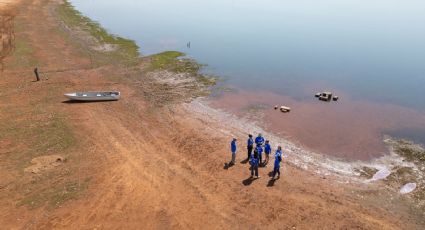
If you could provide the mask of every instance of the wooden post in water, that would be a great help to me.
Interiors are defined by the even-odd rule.
[[[39,72],[38,74],[38,69],[37,66],[34,70],[34,71],[36,78],[37,81],[40,81]]]

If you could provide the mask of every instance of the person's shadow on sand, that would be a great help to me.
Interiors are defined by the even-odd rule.
[[[256,180],[257,179],[259,178],[250,177],[246,179],[242,181],[242,182],[244,186],[248,186],[252,184],[252,182]]]
[[[227,170],[231,167],[235,165],[234,164],[230,162],[226,163],[228,162],[224,163],[224,165],[223,169]]]
[[[271,178],[268,183],[267,186],[268,187],[273,187],[276,180],[280,179],[278,178],[273,178],[273,171],[269,172],[268,174]]]
[[[267,187],[273,187],[276,180],[280,179],[278,178],[274,178],[270,179],[267,185]]]
[[[242,164],[245,164],[249,162],[249,159],[245,159],[239,162]]]

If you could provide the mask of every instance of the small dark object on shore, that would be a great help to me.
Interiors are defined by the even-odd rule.
[[[39,72],[38,74],[38,69],[37,66],[34,70],[35,75],[36,77],[36,81],[40,81]]]
[[[277,104],[276,106],[275,104],[274,109],[277,110],[278,108]]]
[[[334,96],[333,99],[333,101],[336,101],[340,98],[338,96]]]

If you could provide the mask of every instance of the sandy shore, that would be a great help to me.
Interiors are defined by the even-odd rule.
[[[0,0],[0,9],[4,10],[4,9],[15,6],[16,5],[20,3],[20,1],[18,0]]]
[[[305,150],[265,132],[274,142],[284,144],[286,158],[282,168],[283,176],[278,180],[272,180],[268,177],[271,167],[260,168],[261,179],[249,179],[249,167],[244,160],[245,155],[244,142],[247,131],[255,133],[263,130],[254,125],[247,128],[244,121],[209,107],[198,97],[205,94],[205,79],[197,79],[192,73],[179,72],[179,64],[169,60],[170,54],[139,58],[132,57],[129,49],[120,48],[120,43],[106,45],[93,38],[89,31],[75,25],[75,18],[58,1],[30,0],[20,5],[14,16],[13,52],[4,57],[0,86],[1,92],[0,111],[0,224],[6,229],[237,229],[420,229],[425,225],[422,211],[414,206],[411,197],[400,195],[397,188],[380,181],[365,183],[366,178],[356,177],[355,168],[365,166],[339,162]],[[123,95],[121,100],[113,103],[68,103],[61,95],[68,91],[106,89],[119,89]],[[232,135],[240,138],[236,165],[229,168],[224,164],[230,160],[229,139]],[[32,70],[37,65],[43,80],[35,83]],[[392,157],[388,166],[401,159]],[[69,24],[70,17],[74,25]]]

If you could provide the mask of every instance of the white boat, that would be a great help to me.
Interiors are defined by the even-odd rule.
[[[91,92],[79,92],[67,93],[63,95],[71,100],[84,101],[114,101],[119,100],[120,96],[120,92],[116,91],[93,91]]]

